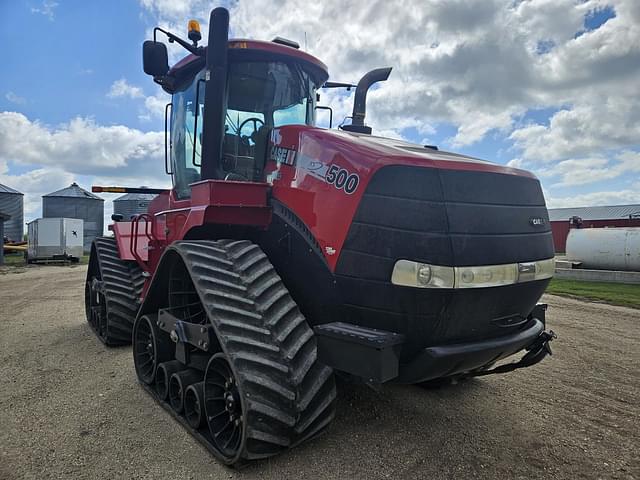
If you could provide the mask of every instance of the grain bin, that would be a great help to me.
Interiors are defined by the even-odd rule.
[[[118,214],[122,215],[125,221],[129,220],[132,216],[146,213],[150,202],[157,196],[153,194],[128,193],[117,198],[113,202],[113,208],[114,214]],[[139,188],[148,188],[143,186]]]
[[[567,238],[566,249],[567,259],[573,261],[581,261],[583,268],[640,271],[640,228],[635,227],[627,228],[599,228],[571,229]]]
[[[0,184],[0,212],[10,216],[10,219],[5,222],[4,227],[4,235],[13,241],[18,242],[23,240],[24,228],[23,194],[7,186]]]
[[[91,244],[95,237],[103,235],[104,225],[104,200],[97,196],[81,188],[74,182],[68,187],[63,189],[43,196],[43,218],[50,218],[62,217],[67,218],[75,218],[84,220],[84,249],[87,253],[91,248]]]
[[[4,213],[0,211],[0,265],[4,265],[4,249],[2,246],[2,240],[4,237],[4,223],[10,219],[10,216],[5,214]]]

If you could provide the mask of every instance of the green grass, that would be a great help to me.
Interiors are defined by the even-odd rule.
[[[615,305],[620,305],[640,309],[640,284],[625,284],[581,281],[553,278],[546,291],[551,294],[575,297],[604,302]]]
[[[5,254],[4,257],[4,265],[9,266],[18,266],[25,265],[25,262],[24,257],[22,252],[18,254]]]

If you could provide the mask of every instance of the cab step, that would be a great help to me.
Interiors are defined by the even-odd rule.
[[[404,342],[404,335],[393,332],[365,327],[343,322],[333,322],[315,326],[314,331],[316,335],[318,344],[318,355],[321,362],[332,368],[360,378],[369,383],[384,383],[398,376],[400,351]]]

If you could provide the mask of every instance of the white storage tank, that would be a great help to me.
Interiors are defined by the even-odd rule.
[[[628,227],[626,228],[597,228],[575,229],[570,230],[566,244],[566,251],[567,259],[571,261],[581,261],[583,268],[614,270],[640,271],[640,227]]]
[[[49,260],[68,260],[77,261],[83,256],[83,220],[72,218],[40,218],[28,223],[28,261]]]

